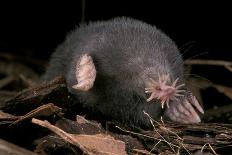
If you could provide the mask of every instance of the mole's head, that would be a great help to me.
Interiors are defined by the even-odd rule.
[[[148,102],[152,102],[152,100],[160,100],[161,105],[162,109],[166,103],[165,116],[166,116],[170,119],[176,122],[185,123],[197,123],[201,121],[197,111],[204,113],[204,112],[201,106],[198,102],[195,96],[187,89],[185,85],[182,81],[177,78],[175,80],[171,80],[170,76],[171,75],[167,74],[162,75],[158,74],[158,78],[154,79],[150,78],[150,81],[145,89],[145,93],[149,94],[150,95],[147,100]]]

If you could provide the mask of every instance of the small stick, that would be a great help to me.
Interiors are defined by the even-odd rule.
[[[74,145],[80,148],[84,153],[88,155],[91,154],[82,144],[78,143],[78,141],[74,141],[72,136],[71,135],[67,133],[55,126],[51,124],[47,121],[46,120],[44,121],[37,119],[33,118],[32,121],[32,123],[39,125],[43,127],[47,128],[58,135],[65,140]]]
[[[202,153],[206,145],[208,145],[213,153],[216,155],[218,155],[209,143],[205,143],[207,144],[204,144],[201,150]]]
[[[0,89],[4,87],[12,82],[16,79],[15,76],[10,76],[12,75],[9,76],[5,78],[0,80]]]
[[[205,60],[196,59],[192,60],[186,60],[184,63],[187,65],[212,65],[219,66],[223,66],[228,70],[231,72],[232,72],[232,62],[228,61],[220,60]]]

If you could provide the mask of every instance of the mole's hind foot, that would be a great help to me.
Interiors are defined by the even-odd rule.
[[[201,106],[198,102],[194,95],[190,95],[189,96],[185,96],[182,103],[174,103],[170,104],[170,107],[166,109],[165,114],[167,117],[173,121],[186,124],[194,123],[198,123],[202,121],[201,120],[197,111],[198,111],[203,114],[204,112]]]
[[[72,86],[72,88],[82,91],[87,91],[91,88],[93,87],[96,76],[96,71],[95,66],[93,62],[92,57],[86,54],[82,56],[79,61],[77,61],[76,67],[76,71],[75,73],[78,84]]]

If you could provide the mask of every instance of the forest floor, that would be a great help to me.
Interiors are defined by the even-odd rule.
[[[191,76],[187,81],[192,90],[204,107],[205,113],[202,117],[202,123],[186,125],[151,119],[145,112],[144,115],[150,119],[153,126],[153,130],[145,130],[138,128],[133,128],[117,123],[105,120],[100,117],[88,116],[88,111],[79,105],[73,103],[74,99],[67,89],[65,81],[63,77],[58,77],[48,82],[39,82],[39,79],[46,65],[46,62],[39,60],[6,53],[0,53],[0,140],[0,154],[4,154],[9,155],[13,153],[17,155],[22,154],[28,155],[33,154],[53,155],[54,154],[93,154],[106,155],[119,154],[117,155],[132,154],[142,155],[149,154],[193,154],[197,155],[204,154],[226,154],[232,151],[232,84],[231,80],[232,72],[232,62],[220,60],[201,60],[197,59],[184,61],[186,66],[192,70],[188,71],[193,75],[202,73],[204,78],[196,76]],[[213,76],[216,74],[222,76]]]

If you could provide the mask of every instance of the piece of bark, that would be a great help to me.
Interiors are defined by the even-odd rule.
[[[72,121],[67,119],[62,118],[56,122],[56,126],[65,131],[66,132],[76,134],[94,135],[97,134],[104,134],[106,133],[118,140],[125,142],[128,152],[130,152],[134,149],[144,149],[143,145],[135,138],[132,137],[128,135],[124,135],[115,133],[108,131],[107,131],[103,128],[102,128],[101,124],[94,121],[87,120],[82,116],[77,115],[76,117],[76,121]]]
[[[71,134],[67,133],[60,129],[52,125],[48,122],[47,121],[43,121],[36,119],[32,118],[32,123],[37,124],[46,128],[50,129],[50,130],[58,135],[66,141],[76,146],[82,150],[84,154],[107,155],[114,154],[125,155],[127,154],[125,150],[125,143],[121,141],[117,140],[116,140],[112,137],[108,135],[101,134],[93,135],[86,135],[80,134],[82,135]]]
[[[57,135],[53,134],[52,134],[39,139],[36,139],[33,144],[37,147],[36,148],[34,151],[35,152],[42,155],[53,154],[70,154],[70,155],[74,154],[74,155],[78,154],[82,154],[82,151],[78,149],[74,146],[68,143]]]
[[[92,121],[86,120],[84,117],[80,116],[77,115],[76,119],[78,120],[74,121],[67,119],[63,118],[57,121],[56,123],[56,127],[58,127],[66,132],[70,133],[79,134],[85,134],[90,135],[104,133],[106,132],[99,123]]]
[[[0,110],[2,110],[5,112],[16,115],[23,115],[36,108],[39,106],[44,105],[42,104],[51,102],[54,103],[60,107],[62,108],[64,107],[68,107],[71,102],[72,104],[72,99],[71,99],[67,89],[66,86],[65,81],[63,77],[58,77],[54,79],[54,80],[40,84],[39,86],[35,86],[31,88],[27,89],[24,90],[18,93],[17,95],[5,102],[0,104]]]
[[[21,147],[15,145],[4,140],[0,139],[0,154],[3,155],[39,155],[35,153],[25,149]]]
[[[115,133],[113,133],[109,131],[105,131],[100,124],[94,121],[87,120],[83,117],[81,116],[77,116],[76,119],[78,120],[74,121],[68,119],[62,118],[56,122],[55,126],[59,128],[68,133],[74,134],[89,135],[106,134],[106,133],[111,136],[115,138],[113,139],[119,140],[125,142],[127,152],[132,152],[133,149],[141,149],[139,150],[145,149],[142,144],[138,141],[139,140],[128,135],[123,135]],[[55,153],[56,151],[67,150],[71,152],[76,151],[72,146],[68,145],[61,139],[58,136],[54,135],[49,135],[47,136],[42,138],[35,141],[36,146],[37,144],[36,151],[37,152],[46,152],[46,150],[49,150]]]
[[[232,150],[232,125],[230,124],[205,123],[195,124],[177,124],[169,122],[164,123],[166,124],[159,123],[154,125],[154,131],[143,131],[139,134],[133,133],[133,134],[138,136],[142,140],[143,140],[149,150],[154,149],[153,147],[156,145],[157,151],[164,150],[177,151],[179,148],[181,152],[193,152],[199,150],[206,144],[210,144],[214,150],[221,148],[222,146]],[[210,151],[211,147],[207,146],[203,149]],[[126,131],[130,134],[131,132]]]

